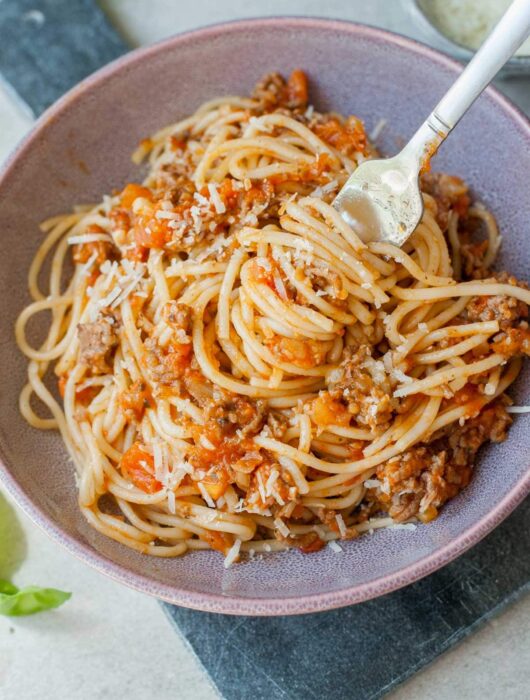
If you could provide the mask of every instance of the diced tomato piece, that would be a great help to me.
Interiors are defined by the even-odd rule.
[[[58,378],[58,390],[61,397],[62,398],[64,398],[65,394],[66,385],[68,377],[67,375],[63,375]]]
[[[226,555],[228,551],[232,546],[234,541],[232,536],[224,532],[210,531],[206,530],[204,533],[199,535],[200,539],[204,541],[213,549],[221,552]]]
[[[225,492],[228,487],[229,483],[227,481],[219,480],[216,483],[212,482],[202,481],[203,485],[210,496],[216,502]]]
[[[186,141],[173,136],[170,137],[170,141],[171,149],[174,151],[181,150],[181,151],[185,150],[186,146]]]
[[[99,391],[100,387],[96,386],[88,386],[81,389],[76,389],[76,399],[81,403],[86,405],[92,401],[92,400]],[[68,373],[59,377],[58,382],[58,388],[61,398],[64,398],[65,394],[66,385],[68,378]]]
[[[287,91],[288,101],[291,107],[299,107],[301,108],[306,106],[308,101],[308,84],[306,75],[302,70],[296,69],[291,74],[288,80],[287,87]]]
[[[218,187],[218,193],[221,199],[227,208],[228,209],[234,208],[237,204],[239,195],[237,190],[233,189],[233,181],[229,178],[225,178]]]
[[[125,255],[126,258],[135,262],[146,262],[149,252],[148,248],[136,244],[133,248],[128,248]]]
[[[154,477],[154,457],[144,450],[139,443],[134,443],[122,456],[120,463],[120,468],[123,476],[130,479],[136,487],[145,492],[150,494],[158,492],[162,489],[162,484]]]
[[[74,245],[72,248],[72,254],[74,262],[79,263],[86,263],[96,252],[96,268],[112,255],[113,245],[111,241],[98,240]],[[102,234],[106,233],[105,229],[96,224],[87,226],[86,233],[91,233]]]
[[[131,410],[134,414],[137,421],[140,421],[143,416],[145,409],[151,405],[151,400],[148,388],[142,380],[137,380],[125,391],[120,395],[120,403],[123,409],[127,410]]]
[[[131,209],[134,201],[139,197],[142,197],[151,201],[152,199],[152,193],[150,189],[136,183],[128,183],[125,187],[120,196],[120,203],[123,208],[127,209]]]
[[[167,241],[168,233],[167,223],[159,220],[154,216],[150,215],[136,217],[134,228],[135,236],[135,240],[138,247],[162,249]]]
[[[339,401],[332,398],[328,392],[322,392],[317,398],[312,401],[310,410],[310,414],[314,422],[319,426],[335,425],[344,426],[349,426],[351,416],[345,406]]]
[[[164,362],[168,367],[177,377],[181,375],[185,369],[189,366],[191,359],[193,347],[191,343],[173,343],[171,346]]]
[[[310,553],[317,552],[325,546],[325,542],[315,533],[308,533],[306,536],[307,541],[303,545],[299,547],[300,551],[305,554]]]
[[[338,118],[332,117],[321,123],[315,125],[314,130],[318,137],[346,155],[350,155],[355,152],[366,152],[367,140],[363,124],[358,118],[351,116],[345,122],[341,122]]]

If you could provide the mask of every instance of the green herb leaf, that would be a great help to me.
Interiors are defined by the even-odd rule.
[[[0,579],[0,594],[4,594],[11,595],[18,592],[18,588],[8,581]]]
[[[17,616],[28,615],[58,607],[71,597],[71,593],[65,592],[51,588],[42,588],[35,586],[29,586],[22,589],[19,589],[8,581],[0,580],[0,615],[13,616]]]

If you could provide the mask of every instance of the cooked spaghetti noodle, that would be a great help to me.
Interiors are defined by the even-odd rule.
[[[318,113],[308,105],[305,75],[296,70],[287,82],[274,73],[260,82],[251,98],[227,97],[207,102],[190,117],[161,130],[141,144],[134,160],[148,160],[149,171],[143,185],[131,184],[101,203],[50,219],[42,225],[45,236],[28,273],[32,300],[15,325],[18,344],[29,360],[28,381],[21,394],[20,409],[32,427],[59,430],[77,470],[80,509],[96,530],[142,553],[171,558],[193,549],[212,548],[224,552],[228,565],[243,553],[275,551],[294,546],[308,553],[371,529],[433,519],[442,505],[468,485],[476,452],[486,440],[501,441],[511,420],[505,391],[518,374],[522,355],[530,353],[527,317],[530,292],[513,278],[488,272],[500,242],[494,218],[478,204],[471,206],[466,185],[458,178],[427,173],[422,177],[426,214],[402,250],[383,242],[365,244],[330,205],[356,164],[375,153],[358,118]],[[45,310],[50,318],[45,340],[37,350],[26,339],[27,321]],[[63,404],[46,385],[46,373],[53,365]],[[39,286],[47,259],[49,275],[45,292]],[[49,413],[41,418],[33,406],[37,397]]]

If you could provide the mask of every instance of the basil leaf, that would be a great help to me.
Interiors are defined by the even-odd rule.
[[[35,586],[30,586],[20,589],[5,580],[0,580],[0,615],[13,616],[17,616],[28,615],[58,607],[71,597],[71,593],[65,592],[51,588],[42,588]]]
[[[8,581],[0,579],[0,594],[5,594],[10,595],[18,592],[18,588]]]

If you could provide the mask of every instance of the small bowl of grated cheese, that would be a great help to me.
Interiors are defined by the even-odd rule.
[[[421,27],[429,43],[461,60],[470,60],[474,53],[482,44],[511,3],[511,0],[409,0],[408,5],[415,20]],[[528,38],[506,64],[502,71],[502,76],[530,74],[530,38]]]

